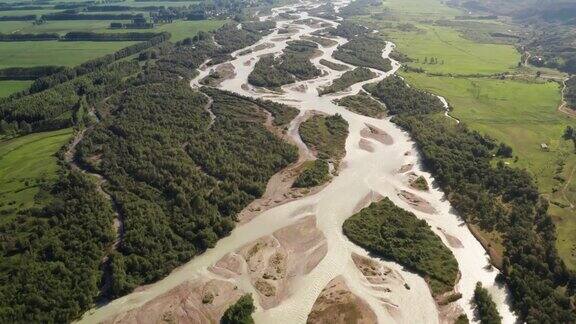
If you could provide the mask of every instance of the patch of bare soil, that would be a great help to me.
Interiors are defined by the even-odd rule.
[[[351,323],[364,324],[372,324],[377,322],[377,318],[374,312],[366,302],[352,293],[340,275],[329,282],[327,286],[322,291],[313,306],[307,320],[307,324],[347,324]]]
[[[412,170],[413,166],[413,164],[406,164],[404,165],[396,172],[401,173],[405,173],[411,170]]]
[[[302,39],[315,42],[319,44],[324,47],[330,47],[338,45],[338,42],[334,40],[331,39],[318,36],[302,36],[301,39]]]
[[[304,93],[307,89],[308,88],[306,84],[305,84],[302,83],[297,86],[292,87],[291,90],[300,92]]]
[[[457,237],[453,236],[448,233],[443,229],[439,227],[438,226],[438,230],[440,230],[445,237],[449,244],[452,248],[462,248],[464,247],[462,243]]]
[[[363,199],[358,202],[354,209],[353,214],[357,213],[368,206],[372,203],[377,202],[383,199],[383,196],[378,193],[374,191],[371,191],[370,193],[366,195]]]
[[[360,149],[370,152],[374,152],[375,150],[374,145],[369,141],[364,138],[361,138],[359,142],[359,145]]]
[[[360,134],[362,137],[367,138],[373,139],[381,143],[386,145],[390,145],[393,144],[393,139],[389,134],[382,130],[374,126],[369,124],[365,124],[367,127],[363,129],[362,130]]]
[[[234,67],[231,63],[226,63],[218,66],[210,72],[211,73],[200,81],[201,84],[213,87],[219,86],[223,81],[234,78],[236,75]]]
[[[240,53],[237,55],[242,56],[255,52],[263,50],[274,47],[274,44],[269,42],[267,43],[260,44],[248,50],[240,52]]]
[[[289,296],[291,284],[296,277],[307,274],[314,269],[325,256],[327,252],[326,237],[317,229],[315,216],[307,216],[294,224],[276,231],[271,235],[262,237],[242,247],[233,254],[228,254],[209,269],[214,273],[230,278],[238,277],[247,274],[259,297],[261,305],[265,310],[276,306],[283,300]]]
[[[221,280],[209,280],[203,281],[185,282],[139,307],[118,315],[104,323],[136,323],[141,324],[154,323],[203,323],[210,324],[218,322],[227,308],[241,297],[243,292],[238,289],[237,286],[229,282]]]
[[[422,212],[426,213],[431,214],[435,213],[435,209],[431,206],[429,202],[428,202],[422,198],[410,192],[403,190],[401,190],[398,194],[398,195],[401,199],[409,204],[415,209]]]

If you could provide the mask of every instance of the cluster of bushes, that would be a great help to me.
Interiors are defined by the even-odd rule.
[[[355,113],[374,118],[383,118],[386,114],[386,110],[384,106],[379,102],[373,99],[370,95],[363,91],[362,90],[359,94],[347,96],[337,100],[336,103]]]
[[[16,33],[6,34],[0,33],[0,42],[23,41],[42,41],[57,40],[60,38],[58,34],[54,33],[50,33],[28,34],[22,34]]]
[[[345,71],[349,69],[348,66],[323,59],[322,59],[318,62],[321,64],[333,70],[338,71]]]
[[[329,166],[327,161],[323,159],[316,159],[316,160],[308,162],[305,166],[303,171],[297,178],[292,186],[299,188],[309,188],[318,186],[323,184],[327,182],[330,178],[329,170]]]
[[[248,78],[249,83],[256,86],[271,88],[276,88],[286,84],[290,84],[298,80],[308,80],[318,76],[322,73],[315,65],[310,62],[310,59],[317,49],[318,44],[308,41],[299,40],[289,42],[283,53],[280,57],[276,58],[272,55],[268,55],[261,57],[250,74]]]
[[[66,68],[59,66],[37,66],[33,67],[15,67],[0,69],[0,80],[34,80],[38,78],[60,72],[61,72]]]
[[[405,115],[424,114],[443,111],[444,107],[439,98],[433,95],[412,87],[409,87],[401,77],[393,75],[375,84],[368,84],[364,86],[364,89],[375,97],[381,100],[385,104],[387,109],[390,114],[398,114]]]
[[[157,33],[139,33],[135,32],[123,33],[104,33],[82,32],[70,32],[63,36],[61,40],[68,41],[147,41],[157,36]]]
[[[344,45],[339,46],[337,50],[333,53],[333,57],[343,62],[357,66],[369,67],[386,72],[391,70],[392,68],[390,59],[382,57],[382,52],[387,43],[380,38],[369,36],[360,36],[352,39]]]
[[[220,45],[223,51],[230,53],[243,48],[254,44],[264,35],[268,34],[271,30],[269,29],[263,29],[261,25],[254,25],[262,28],[256,28],[256,31],[244,29],[237,29],[236,24],[228,23],[214,32],[214,39],[218,45]],[[266,24],[265,26],[273,28],[273,26]]]
[[[370,15],[373,9],[370,7],[377,7],[381,5],[381,0],[358,0],[349,3],[348,5],[340,9],[339,15],[343,17],[347,17],[365,15]]]
[[[12,16],[8,15],[10,16],[0,16],[0,21],[32,21],[36,20],[36,15],[23,15],[15,16],[17,15]]]
[[[65,11],[59,12],[42,15],[41,19],[45,21],[70,20],[129,20],[141,18],[143,17],[142,14],[105,14],[101,13],[97,14],[81,14],[74,11],[71,12]],[[33,17],[36,19],[36,16]]]
[[[255,307],[253,304],[253,299],[250,293],[243,296],[234,304],[227,309],[224,313],[221,319],[221,324],[253,324],[254,322],[251,315],[255,311]]]
[[[478,282],[475,289],[474,294],[474,302],[479,319],[481,324],[501,324],[501,318],[498,312],[496,305],[492,299],[487,289],[483,288],[481,283]]]
[[[322,95],[342,91],[354,84],[360,82],[366,81],[374,78],[378,75],[367,68],[359,67],[351,71],[346,72],[339,78],[334,80],[330,86],[323,88],[319,90],[319,94]]]
[[[310,118],[301,124],[299,128],[299,133],[302,140],[309,148],[316,152],[319,159],[332,160],[337,165],[340,160],[345,154],[345,144],[348,133],[348,123],[340,114],[330,116],[320,115],[316,115]]]
[[[458,264],[451,251],[444,245],[442,241],[431,229],[425,220],[419,220],[414,214],[397,207],[388,197],[383,200],[372,204],[346,220],[343,226],[344,234],[353,242],[382,257],[393,260],[423,276],[427,281],[434,296],[450,291],[454,288],[459,273]]]

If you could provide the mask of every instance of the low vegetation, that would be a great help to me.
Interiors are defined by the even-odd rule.
[[[344,157],[345,153],[345,145],[348,134],[348,123],[341,115],[337,114],[332,116],[318,115],[313,116],[300,125],[299,132],[303,142],[312,150],[317,153],[317,157],[320,159],[332,160],[337,164],[340,159]]]
[[[323,159],[316,159],[316,160],[307,162],[304,166],[304,168],[302,172],[295,181],[293,186],[299,188],[309,188],[318,186],[323,184],[330,180],[329,166],[327,161]]]
[[[477,313],[481,324],[501,324],[501,318],[496,307],[496,305],[492,299],[489,293],[486,289],[482,287],[482,283],[478,282],[475,289],[473,298]]]
[[[429,190],[429,186],[427,180],[422,176],[420,176],[410,182],[410,185],[414,188],[423,191],[427,191]]]
[[[253,85],[272,89],[276,89],[283,85],[292,83],[298,80],[306,80],[314,78],[320,75],[321,71],[310,62],[310,59],[314,54],[318,46],[315,42],[297,40],[299,41],[290,41],[284,51],[283,55],[277,58],[272,55],[262,56],[248,77],[248,82]]]
[[[323,95],[342,91],[354,84],[360,82],[366,81],[376,77],[378,75],[367,68],[359,67],[351,71],[346,72],[339,78],[334,80],[330,86],[323,88],[319,89],[319,94]]]
[[[381,118],[386,116],[386,110],[383,104],[373,99],[370,95],[363,91],[362,90],[359,94],[347,96],[337,100],[336,103],[341,106],[342,106],[351,111],[368,117],[377,118]]]
[[[349,69],[349,67],[345,65],[336,63],[328,60],[322,59],[318,62],[321,64],[333,70],[338,71],[345,71]]]
[[[386,72],[392,70],[391,61],[387,58],[383,58],[382,53],[387,43],[380,38],[365,35],[353,38],[345,44],[338,47],[338,49],[333,53],[333,57],[346,63],[361,67],[368,67],[380,70]]]
[[[444,111],[444,107],[440,99],[433,95],[408,86],[403,79],[397,76],[393,75],[375,84],[368,84],[364,86],[364,89],[385,103],[387,109],[390,114],[410,115]]]
[[[444,245],[439,237],[433,233],[426,221],[418,219],[415,215],[396,206],[388,198],[384,198],[381,202],[373,203],[368,207],[346,220],[343,227],[344,233],[351,241],[386,259],[390,259],[422,275],[427,281],[434,296],[450,291],[454,288],[458,274],[458,264],[451,251]]]

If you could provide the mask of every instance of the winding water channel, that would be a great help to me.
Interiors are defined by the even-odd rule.
[[[253,317],[257,323],[304,323],[322,289],[336,276],[342,276],[353,293],[365,300],[375,313],[380,323],[436,323],[441,320],[437,306],[424,279],[395,263],[371,257],[366,251],[350,242],[342,233],[343,222],[352,215],[359,204],[366,204],[366,197],[377,194],[389,198],[396,204],[428,222],[432,229],[453,252],[458,262],[461,276],[455,290],[464,296],[455,303],[471,318],[475,318],[471,301],[476,283],[480,282],[492,293],[504,323],[514,323],[516,318],[509,308],[506,289],[494,282],[498,271],[490,267],[487,254],[463,222],[452,210],[442,191],[435,187],[428,192],[417,191],[409,186],[407,173],[398,171],[405,165],[413,164],[411,171],[433,183],[433,177],[423,169],[418,153],[408,134],[386,119],[375,119],[353,113],[333,103],[334,99],[359,92],[363,84],[380,80],[396,72],[401,67],[398,62],[392,61],[393,70],[386,73],[372,69],[379,76],[374,79],[353,85],[347,92],[319,97],[316,88],[328,85],[343,73],[331,70],[319,64],[321,58],[350,66],[331,57],[337,46],[321,47],[322,55],[312,59],[313,64],[326,72],[317,79],[284,86],[283,93],[275,93],[253,88],[247,84],[247,77],[262,54],[280,54],[290,40],[298,39],[320,29],[292,19],[278,21],[276,31],[249,48],[255,48],[259,45],[271,42],[273,46],[240,56],[233,52],[235,77],[222,82],[219,88],[254,98],[262,98],[291,105],[299,109],[301,117],[311,110],[331,114],[339,113],[349,122],[349,135],[346,142],[346,153],[339,174],[320,192],[281,205],[263,212],[252,220],[239,226],[228,236],[219,241],[216,246],[177,269],[164,279],[85,314],[81,322],[101,322],[141,306],[187,281],[219,277],[208,269],[222,258],[242,246],[311,215],[315,215],[318,228],[326,238],[327,252],[324,258],[307,274],[293,278],[288,296],[277,306],[265,309],[256,301],[257,309]],[[368,257],[400,274],[402,281],[388,283],[387,290],[376,289],[363,277],[351,258],[352,252]],[[362,137],[361,133],[368,123],[391,135],[394,143],[388,144]],[[429,202],[434,212],[423,212],[399,197],[401,191],[415,194]],[[245,292],[253,292],[254,288],[246,276],[224,279],[232,282]],[[296,28],[287,40],[276,32],[284,27]],[[274,9],[271,17],[277,17],[278,13],[291,11],[302,4]],[[210,73],[210,69],[205,69],[190,84],[197,88],[201,79]],[[362,149],[359,144],[362,139],[371,143],[372,151]],[[297,143],[301,143],[294,126],[288,133]],[[395,45],[389,42],[382,54],[387,58]],[[309,17],[300,7],[299,19]],[[342,38],[334,38],[340,45],[347,42]],[[336,22],[315,18],[335,26]]]

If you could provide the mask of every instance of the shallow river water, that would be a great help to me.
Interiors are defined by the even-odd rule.
[[[331,70],[318,63],[322,58],[342,64],[346,64],[331,57],[337,46],[320,47],[323,53],[311,61],[326,73],[317,79],[284,86],[283,93],[273,93],[247,86],[247,78],[261,54],[280,54],[287,43],[275,31],[251,47],[270,42],[275,46],[241,56],[233,55],[237,58],[231,62],[237,75],[221,84],[222,89],[255,98],[263,98],[291,105],[299,109],[301,115],[311,110],[332,114],[339,113],[349,122],[349,135],[346,142],[346,152],[339,174],[320,192],[265,211],[249,222],[238,226],[231,235],[220,240],[214,248],[193,259],[162,280],[149,286],[144,290],[130,294],[85,314],[81,321],[94,323],[105,320],[116,314],[138,307],[184,282],[195,278],[215,276],[206,269],[226,255],[241,246],[293,223],[308,215],[315,215],[318,227],[327,239],[328,252],[319,264],[308,274],[295,279],[290,296],[276,307],[266,310],[259,307],[253,316],[257,323],[305,323],[312,306],[323,288],[336,276],[342,275],[353,293],[363,298],[371,307],[381,323],[435,323],[439,321],[438,310],[424,279],[393,262],[374,260],[398,272],[411,289],[406,289],[403,284],[389,284],[390,291],[373,290],[355,266],[350,256],[352,252],[368,257],[368,252],[350,242],[342,233],[343,222],[352,215],[356,206],[371,194],[378,194],[389,198],[396,204],[428,222],[432,229],[453,252],[458,261],[461,277],[455,289],[464,296],[456,302],[472,320],[474,316],[471,300],[476,282],[480,281],[492,293],[504,323],[514,323],[515,317],[506,301],[507,291],[494,282],[498,271],[490,267],[487,254],[462,221],[452,210],[442,191],[435,187],[428,192],[421,192],[409,187],[406,174],[397,171],[404,165],[413,164],[412,172],[425,177],[432,184],[434,178],[422,168],[418,153],[408,134],[387,119],[374,119],[353,113],[333,103],[334,99],[359,92],[363,84],[380,80],[397,71],[401,64],[393,61],[393,70],[387,73],[373,70],[379,77],[366,82],[356,84],[344,93],[319,97],[316,88],[329,84],[343,73]],[[393,139],[393,144],[388,145],[369,139],[375,151],[370,152],[360,148],[361,132],[368,123],[388,133]],[[416,194],[429,202],[434,209],[435,213],[423,213],[399,198],[398,193],[402,190]],[[298,28],[297,33],[288,35],[293,40],[319,29],[289,20],[280,20],[276,29],[289,26]],[[241,277],[235,281],[240,289],[250,292],[254,289],[247,278]],[[199,81],[211,71],[207,69],[191,82],[191,87],[197,87]],[[274,9],[271,18],[279,13],[293,10],[296,5]],[[395,46],[389,42],[382,54],[386,58]],[[392,314],[382,304],[383,299],[397,310]],[[294,128],[289,132],[299,144],[298,132]],[[302,84],[307,85],[304,92],[293,89]],[[297,14],[302,18],[307,18],[306,12]],[[339,44],[346,43],[345,39],[337,38]],[[317,19],[335,25],[333,21]]]

